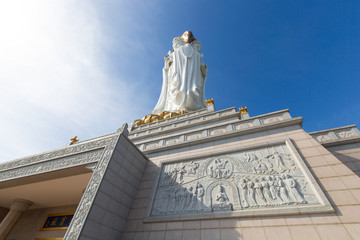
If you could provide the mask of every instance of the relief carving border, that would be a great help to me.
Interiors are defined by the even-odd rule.
[[[115,148],[119,141],[122,135],[127,135],[127,124],[125,123],[122,128],[117,131],[116,135],[112,137],[112,141],[108,143],[105,147],[104,153],[98,163],[82,197],[73,218],[67,231],[63,239],[70,240],[75,240],[79,239],[80,235],[93,201],[97,193],[99,187],[101,183],[110,161]]]
[[[56,150],[39,154],[25,158],[23,158],[0,164],[0,173],[7,171],[11,169],[20,168],[30,165],[55,160],[60,158],[69,157],[73,155],[101,148],[103,148],[111,142],[116,136],[113,135],[108,137],[104,138],[97,139],[87,142],[75,144],[73,145]]]
[[[0,177],[0,181],[6,181],[18,178],[29,176],[31,175],[44,173],[61,169],[66,168],[97,162],[100,158],[103,152],[104,147],[99,149],[93,150],[86,152],[64,157],[62,157],[52,160],[44,162],[37,163],[22,167],[9,170],[1,173]]]

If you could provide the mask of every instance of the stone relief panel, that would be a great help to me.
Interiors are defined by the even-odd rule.
[[[165,126],[164,125],[163,130],[168,130],[173,128],[175,126],[171,125],[167,125],[169,126]]]
[[[189,120],[189,124],[192,124],[197,123],[202,121],[204,119],[201,117],[199,118],[194,119],[190,121]]]
[[[316,140],[320,142],[326,142],[332,140],[332,138],[327,134],[323,134],[325,135],[320,135],[316,136]]]
[[[222,112],[218,115],[223,116],[229,115],[236,112],[234,111],[226,111]]]
[[[281,115],[277,115],[279,116],[275,116],[264,118],[262,120],[263,124],[267,124],[274,123],[284,120],[284,117]]]
[[[217,118],[219,116],[217,114],[214,114],[204,117],[205,120],[208,120]]]
[[[234,126],[236,130],[241,130],[249,128],[254,127],[254,123],[252,122],[246,122],[248,123],[244,123],[234,124]]]
[[[151,133],[151,134],[154,133],[160,132],[161,128],[156,128],[148,132]]]
[[[315,189],[302,169],[306,165],[299,165],[299,161],[290,152],[288,146],[284,143],[277,145],[264,147],[233,153],[224,154],[195,160],[170,163],[164,163],[161,168],[158,185],[154,190],[152,207],[149,212],[149,217],[179,216],[186,219],[186,215],[203,214],[215,212],[227,212],[240,214],[247,211],[253,214],[257,211],[260,215],[266,210],[273,210],[292,208],[296,214],[301,207],[307,208],[322,204]]]
[[[159,145],[159,143],[157,142],[151,142],[153,143],[149,143],[145,145],[146,150],[157,148]]]
[[[180,139],[179,141],[179,137],[174,137],[176,138],[170,138],[165,140],[165,145],[170,145],[179,143]]]
[[[209,131],[209,135],[212,136],[224,134],[226,131],[226,126],[222,126],[224,127],[214,128],[216,129],[210,129]]]
[[[351,130],[346,130],[342,131],[338,131],[337,134],[340,138],[349,138],[354,137],[357,135]]]
[[[182,121],[184,122],[180,122],[176,124],[176,127],[180,127],[183,126],[188,125],[188,122],[186,121]]]
[[[202,132],[198,132],[194,133],[186,135],[186,140],[188,141],[200,139],[202,136]]]

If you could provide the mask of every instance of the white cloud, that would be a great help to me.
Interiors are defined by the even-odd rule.
[[[12,1],[1,1],[0,6],[0,118],[1,137],[0,142],[0,162],[54,148],[64,146],[70,137],[77,135],[82,139],[96,136],[114,131],[125,121],[130,122],[134,116],[139,116],[147,110],[139,106],[141,99],[130,97],[135,95],[135,87],[128,86],[129,78],[120,75],[116,77],[109,73],[107,66],[110,60],[103,53],[103,49],[108,48],[113,40],[106,37],[94,6],[88,1],[68,1],[64,0],[54,1]]]

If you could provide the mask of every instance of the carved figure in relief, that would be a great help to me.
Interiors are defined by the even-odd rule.
[[[198,207],[197,205],[196,209],[201,210],[202,210],[204,206],[203,202],[204,194],[205,196],[205,191],[202,185],[198,182],[196,187],[197,195],[197,199]]]
[[[184,179],[183,181],[183,177],[186,172],[184,168],[184,166],[180,166],[178,167],[177,167],[174,169],[174,173],[176,177],[175,182],[182,183],[183,183]]]
[[[282,204],[288,204],[292,203],[291,199],[289,197],[287,192],[286,187],[283,181],[280,177],[276,177],[276,184],[278,188],[279,192],[279,195],[282,201]]]
[[[241,204],[243,208],[248,208],[249,206],[249,205],[246,199],[247,193],[247,184],[245,178],[242,178],[239,183],[240,194],[240,198]]]
[[[190,188],[189,186],[189,191],[190,195],[188,204],[187,209],[191,211],[196,209],[197,194],[196,187],[191,186]]]
[[[258,158],[255,154],[249,153],[245,153],[244,155],[244,159],[246,162],[250,162],[257,161],[258,159]]]
[[[225,188],[224,187],[220,185],[219,188],[219,192],[216,196],[216,202],[221,203],[219,204],[228,203],[229,201],[229,199],[225,191]]]
[[[271,176],[269,176],[264,179],[266,179],[269,186],[269,189],[273,200],[273,204],[274,202],[277,206],[277,204],[281,204],[281,200],[278,199],[278,192],[275,186],[275,182]]]
[[[199,167],[199,163],[198,163],[191,161],[191,162],[186,164],[185,167],[187,174],[188,175],[195,175],[196,173],[196,171]]]
[[[209,171],[211,177],[214,178],[215,178],[215,172],[213,166],[210,166]]]
[[[193,193],[192,194],[193,188],[191,185],[190,187],[186,188],[185,187],[186,191],[184,191],[184,195],[185,201],[184,199],[185,203],[184,206],[182,210],[184,211],[189,210],[191,210],[191,204]]]
[[[275,160],[277,168],[278,168],[280,172],[288,171],[288,169],[285,164],[283,160],[283,155],[289,155],[287,154],[280,154],[276,151],[275,150],[274,154],[268,155],[266,158]]]
[[[186,205],[187,199],[187,190],[186,188],[182,188],[182,190],[178,191],[178,197],[177,212],[182,211],[183,211]]]
[[[176,188],[171,188],[169,189],[168,202],[169,202],[168,205],[167,211],[170,212],[174,212],[176,209],[177,201],[178,189]],[[160,202],[161,204],[161,201]]]
[[[226,178],[230,177],[231,173],[230,172],[230,165],[228,168],[227,165],[230,164],[229,161],[223,161],[220,159],[215,159],[215,160],[209,168],[209,174],[212,178],[216,178],[220,179],[222,178]]]
[[[193,204],[195,203],[194,200],[195,191],[196,189],[192,186],[191,186],[187,188],[186,197],[186,205],[185,203],[184,211],[190,211],[194,209],[194,208]]]
[[[248,195],[249,204],[251,207],[255,207],[258,206],[258,205],[255,199],[255,195],[254,184],[250,179],[247,179],[247,186],[248,192],[247,197]]]
[[[302,196],[299,192],[297,188],[297,184],[294,178],[293,179],[290,175],[286,175],[286,176],[285,180],[284,180],[287,187],[289,191],[289,195],[290,195],[294,202],[299,203],[306,203],[305,199]]]
[[[262,177],[261,182],[262,187],[263,191],[263,194],[266,200],[267,204],[268,205],[273,204],[273,198],[270,191],[270,187],[268,181],[264,178],[266,177]]]
[[[266,173],[268,171],[268,167],[261,161],[257,161],[257,166],[255,168],[255,172],[260,173]]]
[[[256,201],[259,206],[265,206],[266,204],[266,200],[263,194],[262,189],[263,188],[261,184],[258,179],[255,179],[254,181],[255,197]]]
[[[216,202],[213,206],[213,209],[218,210],[232,210],[232,205],[230,202],[225,190],[224,186],[220,185],[218,189],[218,193],[216,194],[215,201]]]

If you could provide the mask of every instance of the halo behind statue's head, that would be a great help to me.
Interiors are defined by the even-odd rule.
[[[196,41],[196,39],[193,35],[191,31],[185,31],[182,36],[179,37],[187,43],[193,43],[191,42]]]

